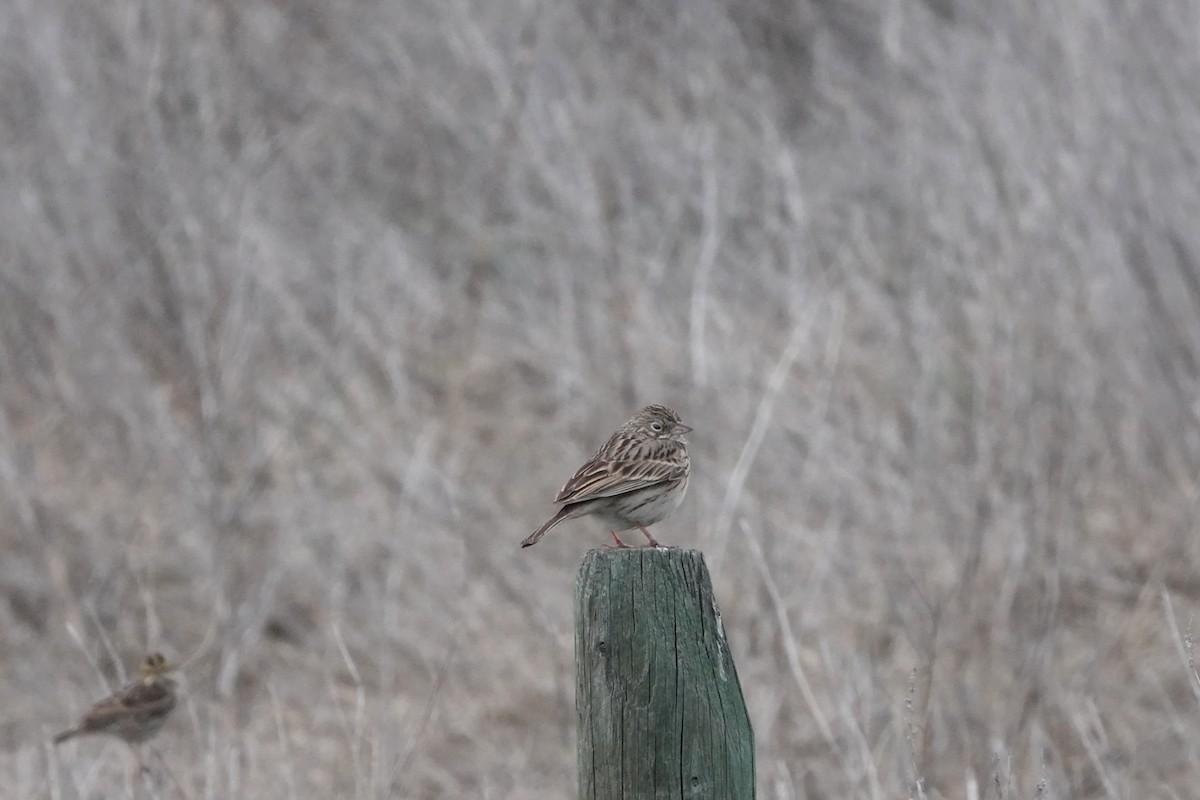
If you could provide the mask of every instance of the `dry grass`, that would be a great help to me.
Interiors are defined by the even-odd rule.
[[[1200,798],[1200,680],[1197,676],[1200,254],[1200,24],[1195,3],[926,3],[578,2],[147,0],[96,3],[14,0],[0,11],[0,577],[0,795],[25,798],[117,797],[129,792],[117,746],[90,741],[52,751],[46,741],[151,644],[190,662],[186,707],[159,739],[154,795],[191,798],[564,798],[575,794],[570,594],[575,563],[605,532],[580,520],[525,553],[517,548],[570,470],[637,404],[666,401],[695,426],[693,495],[659,535],[706,550],[757,731],[761,798]]]

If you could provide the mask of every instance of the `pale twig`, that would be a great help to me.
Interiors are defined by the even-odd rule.
[[[787,611],[780,591],[772,575],[757,535],[750,526],[743,523],[742,528],[744,536],[766,588],[774,610],[788,667],[792,678],[804,699],[821,734],[833,753],[838,753],[836,742],[830,726],[818,703],[801,663],[800,649],[792,630]]]
[[[81,633],[74,624],[68,623],[66,627],[68,634],[73,641],[87,660],[92,668],[95,674],[103,676],[103,671],[101,670],[97,661],[85,644]],[[102,677],[102,691],[108,691],[110,687],[104,682]]]
[[[719,509],[713,535],[715,540],[712,555],[715,570],[719,565],[725,550],[734,513],[740,501],[746,480],[770,425],[776,399],[785,382],[789,372],[802,347],[810,320],[806,318],[794,326],[789,340],[775,365],[759,403],[755,417],[738,458],[727,482],[725,494]]]
[[[1106,752],[1102,752],[1100,747],[1106,745],[1106,737],[1100,713],[1093,702],[1089,700],[1083,703],[1084,711],[1071,710],[1070,719],[1104,789],[1107,797],[1123,797],[1126,793],[1118,791],[1109,768],[1111,761]],[[1088,718],[1083,718],[1086,712]]]
[[[1195,643],[1189,622],[1187,633],[1181,635],[1170,596],[1164,586],[1161,591],[1165,614],[1178,652],[1188,672],[1188,683],[1195,698],[1200,702],[1200,674],[1197,670],[1195,654]]]
[[[433,713],[435,702],[445,681],[451,666],[457,654],[460,642],[461,619],[454,632],[451,647],[439,668],[434,684],[426,700],[419,723],[400,757],[392,768],[388,781],[388,791],[393,794],[397,793],[398,787],[397,775],[401,774],[422,735]]]
[[[880,779],[876,762],[869,742],[854,714],[848,711],[841,716],[846,722],[847,729],[852,733],[860,752],[861,762],[870,786],[871,796],[877,800],[881,800],[885,795]]]
[[[146,577],[133,563],[129,563],[130,572],[137,587],[142,603],[145,621],[147,649],[156,646],[149,643],[161,642],[163,627],[157,609],[155,594]],[[131,548],[125,552],[128,560],[130,553]]]
[[[280,776],[287,790],[287,796],[295,800],[296,796],[296,788],[294,780],[295,768],[278,695],[272,682],[268,682],[267,687],[282,753],[282,762],[279,766]]]
[[[710,128],[702,132],[704,159],[702,174],[703,226],[693,283],[690,308],[691,356],[694,383],[701,387],[707,385],[707,362],[704,338],[709,290],[709,279],[718,254],[720,244],[719,225],[719,188],[716,174],[717,162],[715,155],[715,132]]]
[[[200,643],[195,647],[189,655],[180,660],[177,669],[181,672],[185,670],[192,662],[202,655],[215,638],[217,625],[217,621],[214,619],[209,622],[204,636]]]
[[[334,687],[332,675],[327,675],[331,697],[349,742],[351,757],[350,765],[354,773],[356,786],[355,796],[361,796],[362,767],[362,745],[365,728],[366,704],[366,693],[362,676],[345,642],[340,625],[335,622],[332,629],[335,644],[349,673],[355,688],[355,705],[353,722],[347,719]]]

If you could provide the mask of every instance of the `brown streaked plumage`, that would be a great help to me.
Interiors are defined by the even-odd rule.
[[[561,506],[557,513],[522,542],[522,547],[532,546],[557,524],[565,520],[587,515],[596,515],[606,522],[618,547],[627,547],[617,536],[616,532],[637,528],[645,535],[650,546],[660,546],[647,529],[677,510],[686,492],[690,466],[684,435],[692,429],[683,424],[676,412],[662,405],[651,405],[642,409],[616,431],[564,486],[555,499]]]
[[[94,734],[107,734],[132,744],[143,742],[158,732],[176,705],[176,683],[167,675],[174,667],[159,653],[150,653],[141,663],[138,677],[108,697],[96,703],[80,720],[77,726],[55,736],[53,742],[58,744],[76,736]]]

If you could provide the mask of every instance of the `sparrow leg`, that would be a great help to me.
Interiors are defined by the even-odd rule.
[[[619,539],[614,531],[610,531],[610,535],[611,535],[616,545],[607,545],[608,547],[616,549],[628,549],[629,545],[625,544],[622,540]]]
[[[646,527],[642,526],[638,526],[639,530],[644,534],[648,541],[648,546],[655,548],[659,548],[663,547],[650,533]]]

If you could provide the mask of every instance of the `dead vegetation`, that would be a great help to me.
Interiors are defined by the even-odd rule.
[[[658,535],[706,551],[757,733],[761,798],[1200,798],[1200,687],[1194,657],[1200,589],[1196,519],[1200,372],[1199,22],[1194,3],[1013,4],[821,2],[315,2],[17,3],[0,14],[0,706],[0,785],[18,797],[113,797],[125,790],[119,760],[89,744],[54,753],[46,739],[151,645],[190,662],[185,704],[159,739],[161,797],[569,798],[575,786],[570,598],[575,564],[606,532],[584,520],[555,531],[535,552],[518,552],[567,472],[638,405],[664,401],[694,426],[691,497]]]

